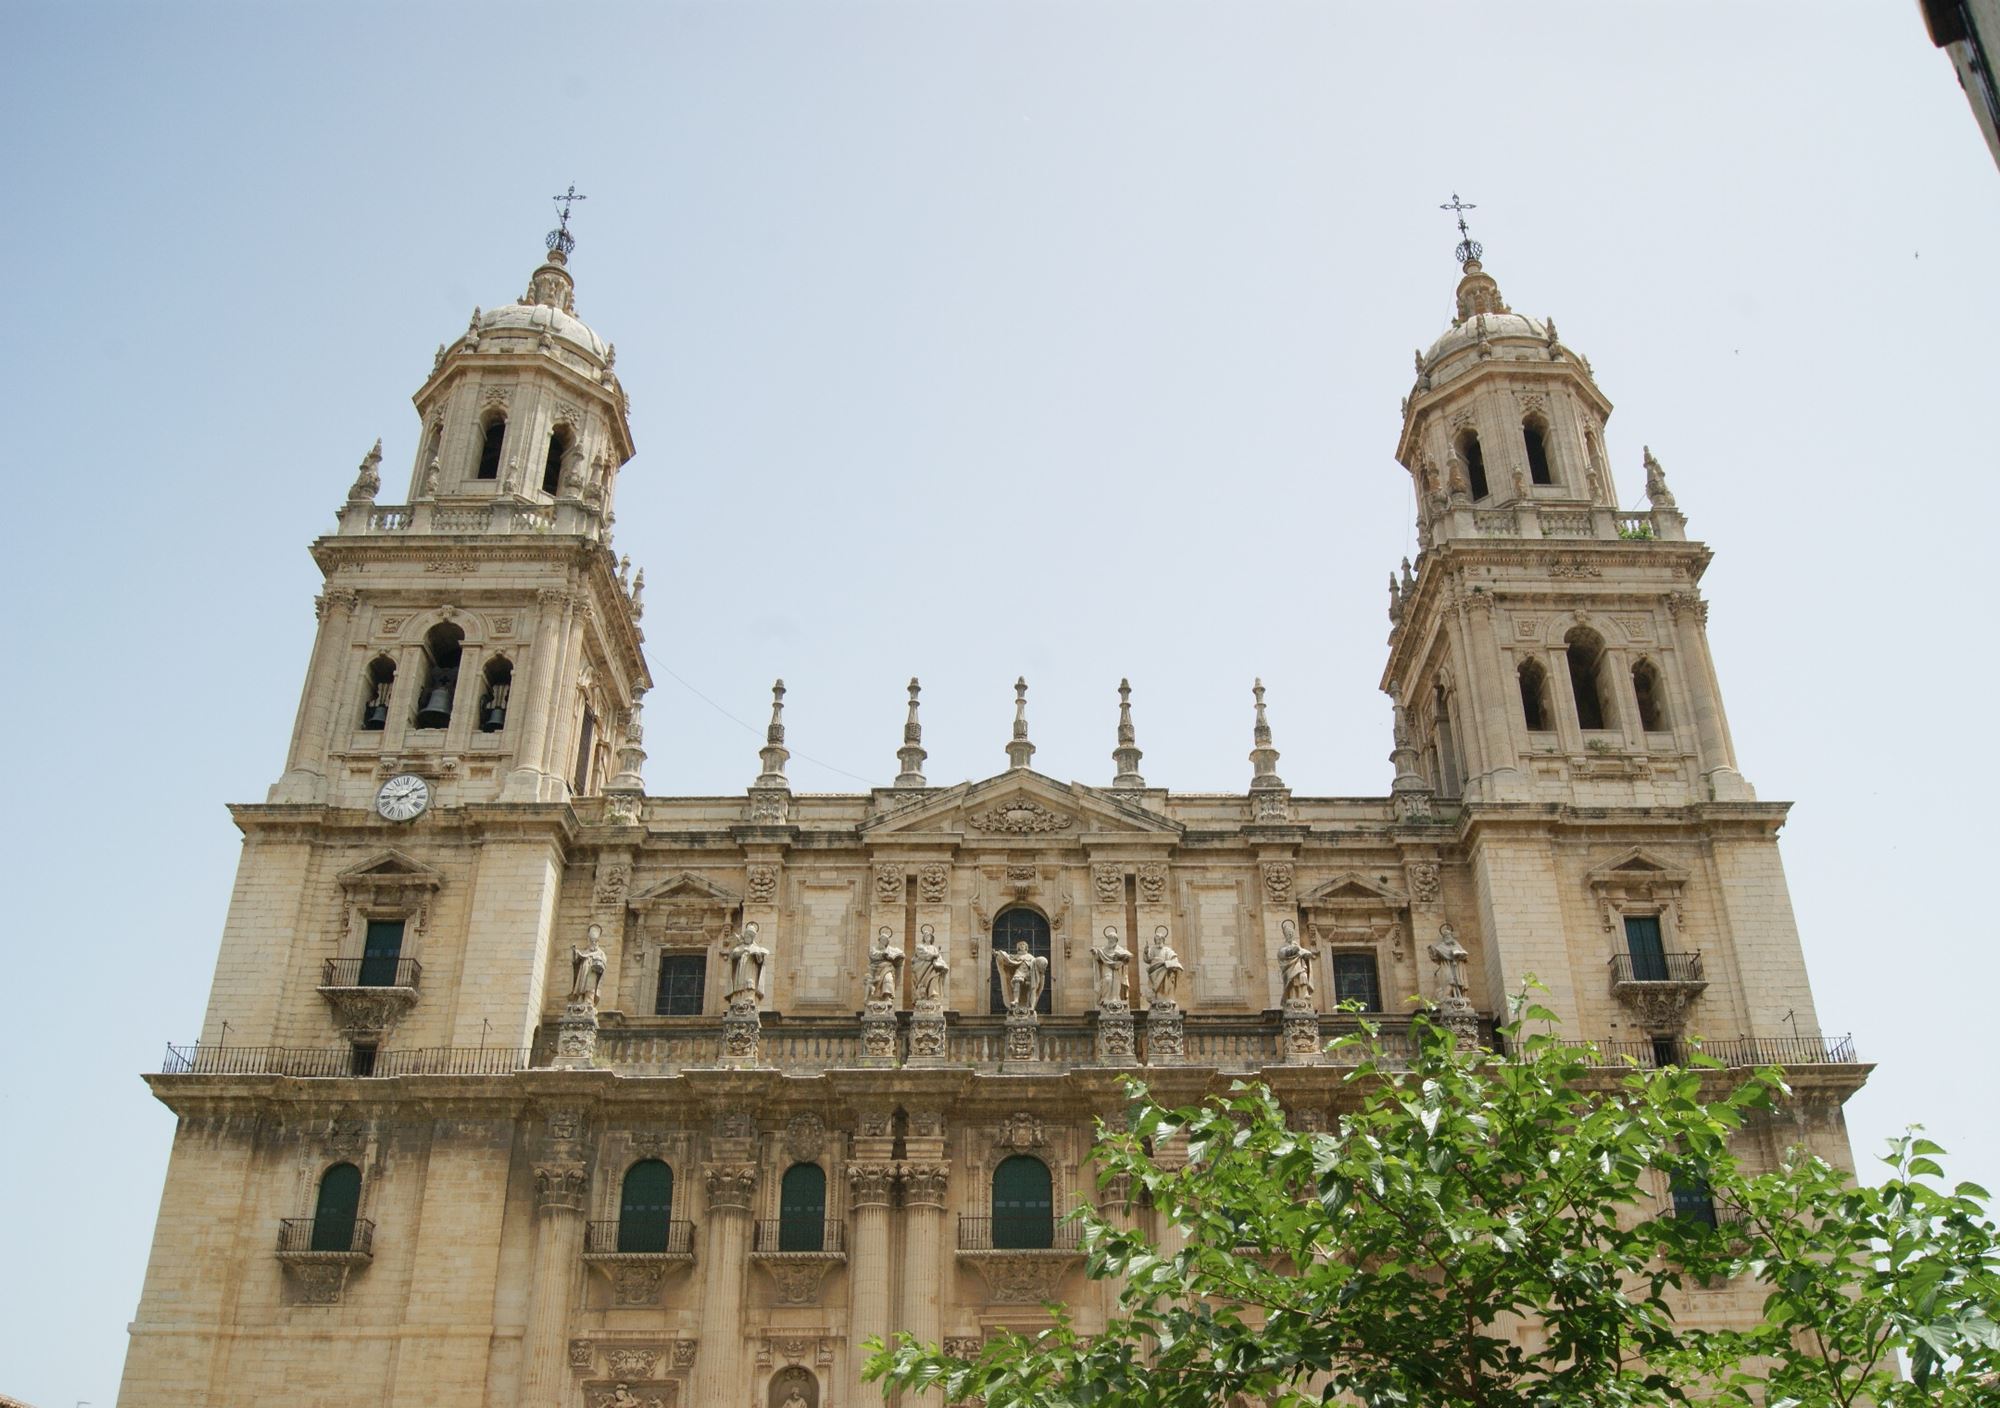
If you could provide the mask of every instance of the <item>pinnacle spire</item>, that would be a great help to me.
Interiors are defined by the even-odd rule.
[[[1275,770],[1280,753],[1272,746],[1272,731],[1267,718],[1265,702],[1265,689],[1259,677],[1253,684],[1253,695],[1255,699],[1255,720],[1253,732],[1253,748],[1249,756],[1254,768],[1253,778],[1250,785],[1252,791],[1284,790],[1285,784]]]
[[[1012,738],[1006,748],[1010,769],[1027,769],[1036,750],[1034,744],[1029,740],[1026,707],[1027,685],[1024,677],[1017,677],[1015,688],[1016,699]]]
[[[1112,754],[1117,770],[1113,782],[1115,788],[1142,788],[1146,785],[1137,768],[1143,755],[1136,745],[1136,733],[1131,713],[1129,679],[1121,678],[1119,687],[1120,705],[1117,732],[1117,746]]]
[[[897,788],[922,788],[928,785],[921,769],[927,755],[921,744],[921,725],[919,719],[920,682],[914,675],[909,682],[907,716],[903,734],[903,745],[898,751],[900,771],[893,785]]]
[[[382,456],[382,440],[378,437],[358,468],[357,477],[349,491],[348,498],[350,502],[373,502],[380,488],[379,466]]]
[[[781,677],[773,684],[771,719],[767,729],[766,745],[760,751],[762,772],[752,785],[757,788],[787,788],[789,784],[783,769],[790,754],[784,745],[785,731],[782,716],[785,687]]]

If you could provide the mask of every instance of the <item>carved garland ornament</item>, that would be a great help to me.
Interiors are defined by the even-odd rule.
[[[920,901],[927,904],[941,904],[948,900],[949,868],[941,862],[924,865],[919,872]]]

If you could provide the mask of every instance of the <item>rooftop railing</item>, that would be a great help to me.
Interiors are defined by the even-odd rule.
[[[408,1075],[483,1075],[504,1074],[527,1068],[528,1049],[481,1047],[439,1047],[388,1051],[367,1047],[296,1048],[271,1046],[232,1046],[197,1043],[187,1047],[168,1045],[160,1073],[171,1075],[276,1075],[309,1078],[380,1077]]]

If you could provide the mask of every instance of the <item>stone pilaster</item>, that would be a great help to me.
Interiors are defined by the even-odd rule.
[[[720,1408],[745,1402],[742,1374],[742,1314],[752,1209],[757,1173],[755,1164],[720,1164],[706,1170],[707,1211],[703,1250],[699,1342],[702,1346],[693,1374],[691,1403],[706,1408]]]
[[[846,1400],[855,1406],[881,1400],[880,1388],[863,1382],[861,1374],[866,1355],[860,1346],[871,1337],[887,1339],[890,1333],[889,1211],[896,1170],[893,1164],[868,1162],[849,1165],[850,1212],[853,1229],[853,1245],[850,1264],[851,1325],[848,1340],[850,1379]]]
[[[535,1242],[522,1356],[520,1408],[548,1408],[566,1401],[569,1385],[567,1341],[576,1280],[579,1274],[590,1174],[580,1155],[580,1117],[575,1111],[556,1111],[549,1118],[550,1139],[534,1171],[536,1218]]]
[[[285,775],[270,793],[271,802],[314,803],[329,800],[329,785],[324,770],[339,701],[351,691],[339,676],[350,652],[351,626],[359,598],[352,589],[328,587],[316,601],[319,629],[302,694]],[[358,691],[353,696],[357,709],[362,701]]]

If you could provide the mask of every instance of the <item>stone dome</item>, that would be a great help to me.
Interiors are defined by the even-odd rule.
[[[1460,355],[1472,349],[1482,349],[1477,360],[1493,357],[1512,360],[1545,359],[1552,356],[1557,345],[1553,323],[1512,312],[1502,298],[1496,281],[1484,271],[1477,259],[1467,260],[1456,294],[1457,314],[1451,326],[1418,359],[1419,377],[1431,379],[1429,384],[1453,378],[1464,366],[1448,365],[1463,360]]]
[[[479,312],[467,334],[483,343],[490,338],[504,346],[507,342],[530,339],[539,348],[545,338],[574,354],[579,353],[598,370],[609,364],[609,344],[574,314],[574,283],[566,268],[566,255],[561,248],[551,248],[546,259],[531,275],[527,290],[517,302]]]

